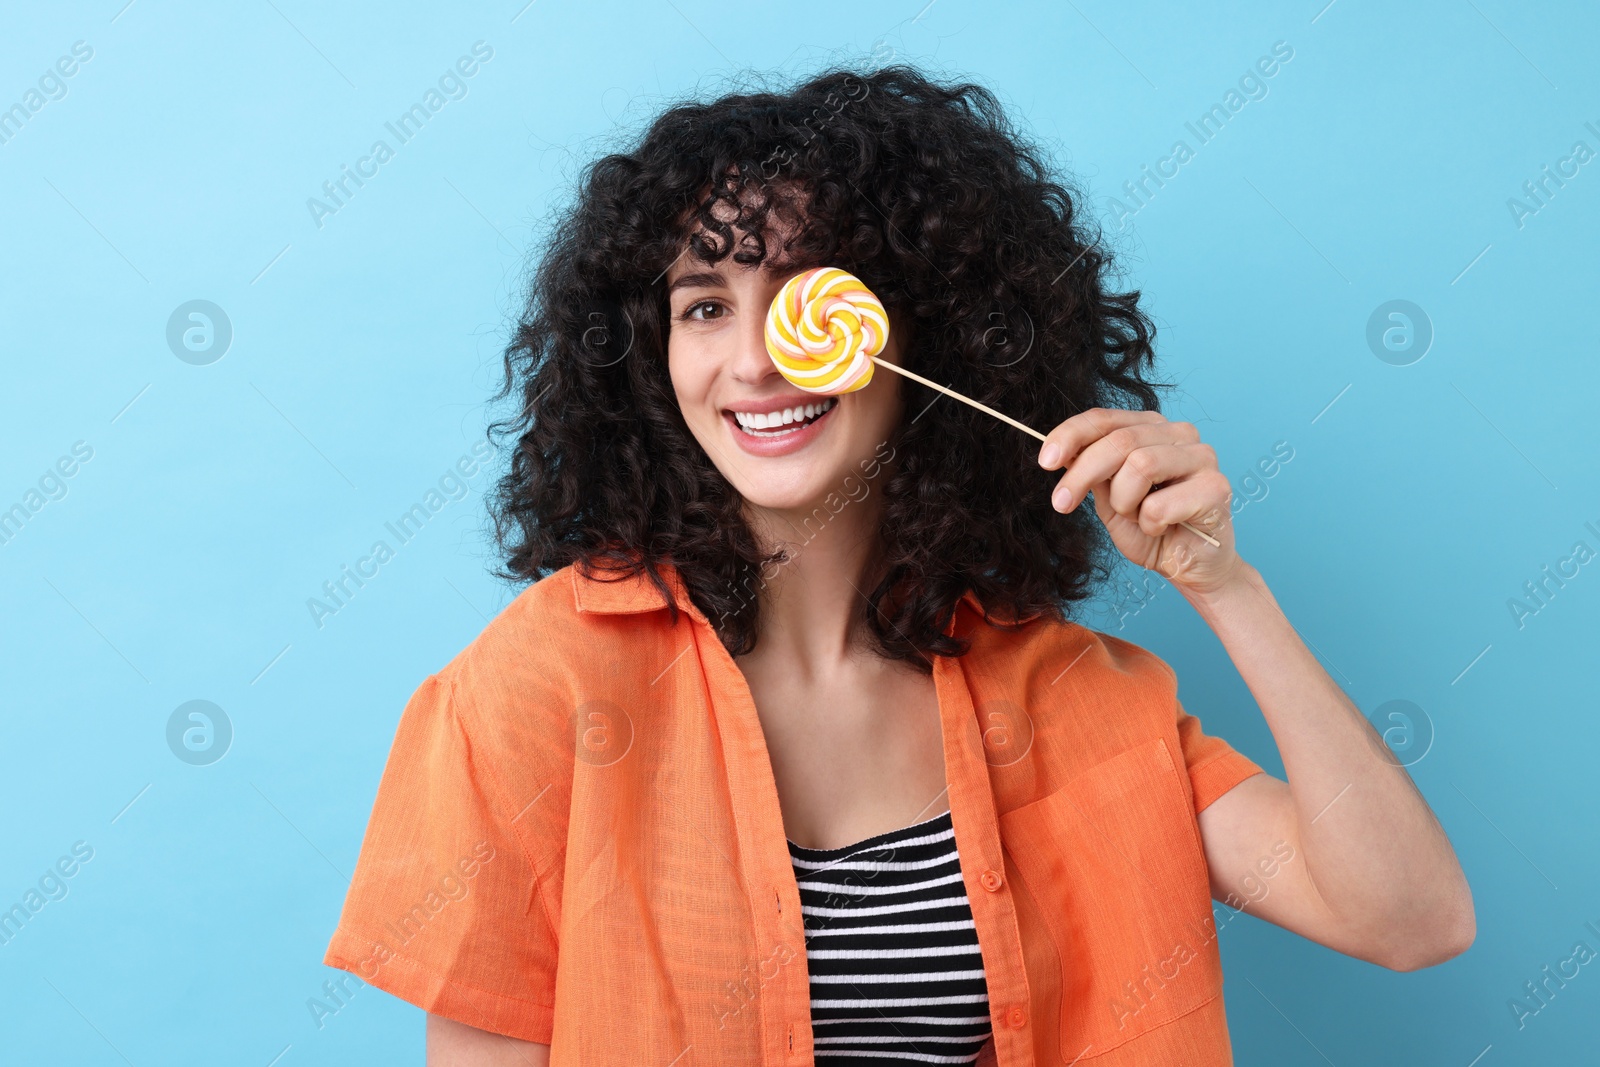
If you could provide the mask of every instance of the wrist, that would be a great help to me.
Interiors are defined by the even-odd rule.
[[[1234,565],[1226,576],[1217,582],[1202,588],[1193,588],[1179,584],[1179,591],[1202,616],[1209,617],[1227,611],[1230,606],[1248,598],[1265,592],[1264,582],[1256,569],[1241,558],[1236,558]]]

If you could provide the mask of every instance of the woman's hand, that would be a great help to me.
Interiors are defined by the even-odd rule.
[[[1172,422],[1156,412],[1095,408],[1070,417],[1052,430],[1040,448],[1039,463],[1046,470],[1066,467],[1052,498],[1057,511],[1069,512],[1093,492],[1097,513],[1117,548],[1132,562],[1159,573],[1188,592],[1209,593],[1224,585],[1240,569],[1230,517],[1231,486],[1219,469],[1214,449],[1200,441],[1197,428],[1188,422]],[[1215,548],[1180,524],[1187,521],[1222,543]]]

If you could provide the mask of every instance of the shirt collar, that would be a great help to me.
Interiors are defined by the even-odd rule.
[[[666,603],[645,573],[624,574],[619,578],[585,576],[576,564],[570,568],[577,611],[607,614],[627,614],[666,609]],[[694,617],[704,618],[689,596],[676,567],[669,562],[662,562],[658,569],[670,589],[679,608]],[[985,614],[982,604],[970,587],[961,598],[980,618]],[[1034,612],[1023,617],[1019,622],[1026,623],[1038,618],[1044,613]]]
[[[660,592],[646,574],[619,572],[622,577],[612,577],[610,573],[601,570],[596,576],[586,576],[578,565],[572,565],[571,572],[577,611],[610,614],[636,613],[667,608]],[[670,563],[659,564],[658,570],[669,587],[679,608],[696,616],[701,615],[690,599],[676,568]]]

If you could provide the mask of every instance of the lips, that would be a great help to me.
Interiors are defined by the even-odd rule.
[[[742,450],[755,456],[770,457],[787,455],[802,449],[822,433],[839,407],[838,399],[834,397],[834,404],[808,422],[802,420],[766,430],[747,430],[739,424],[731,411],[724,411],[723,419],[735,441]]]

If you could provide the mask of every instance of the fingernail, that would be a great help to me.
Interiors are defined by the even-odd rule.
[[[1069,487],[1059,487],[1053,495],[1052,502],[1056,509],[1063,511],[1069,510],[1073,497],[1073,493]]]
[[[1061,456],[1061,448],[1056,442],[1048,442],[1043,447],[1039,456],[1040,466],[1046,469],[1052,468],[1059,460]]]

